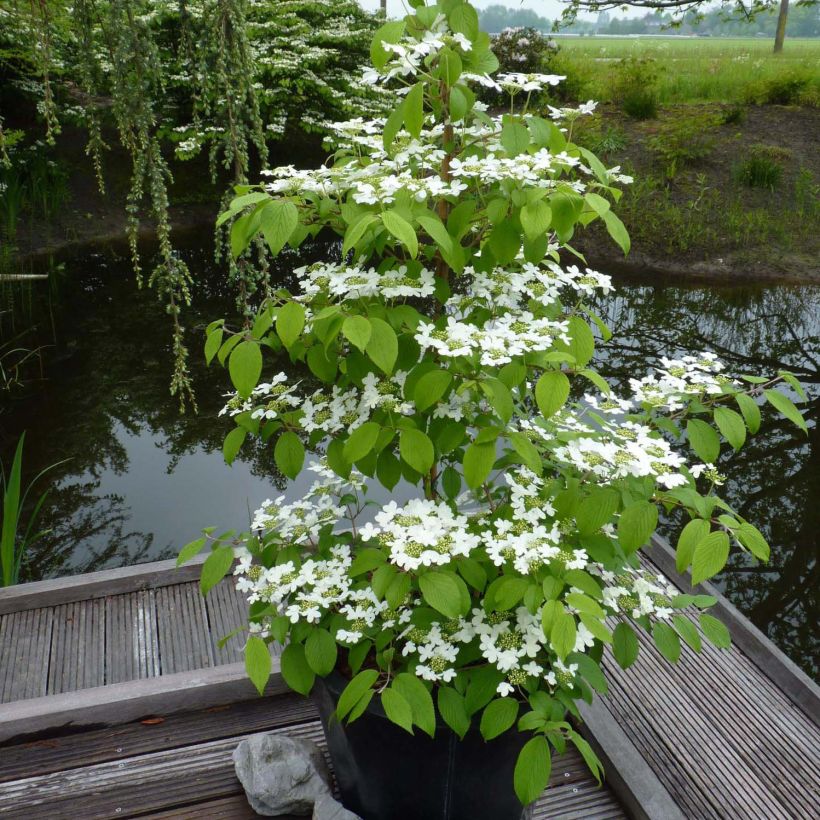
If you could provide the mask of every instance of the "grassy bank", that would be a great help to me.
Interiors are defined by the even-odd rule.
[[[673,104],[703,102],[775,102],[820,105],[820,39],[789,39],[782,54],[774,55],[769,39],[584,37],[559,39],[560,51],[552,66],[569,76],[573,91],[579,98],[613,102],[616,75],[623,60],[648,62],[657,77],[657,92],[660,104]],[[784,99],[768,99],[773,91]]]

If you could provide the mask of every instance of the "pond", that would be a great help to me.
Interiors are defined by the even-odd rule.
[[[207,228],[185,253],[198,281],[194,307],[185,315],[199,412],[179,415],[177,403],[169,394],[169,319],[153,293],[137,288],[126,257],[111,251],[83,254],[54,269],[46,281],[4,286],[0,312],[0,357],[13,346],[41,346],[42,369],[29,370],[24,385],[0,394],[0,444],[6,461],[19,434],[26,430],[25,469],[29,477],[50,464],[62,461],[50,474],[52,489],[40,524],[50,530],[28,556],[23,581],[170,558],[206,524],[228,529],[247,527],[250,512],[266,498],[300,495],[300,485],[288,484],[275,470],[270,452],[262,448],[243,450],[232,467],[224,465],[220,444],[231,423],[216,417],[229,383],[224,369],[204,365],[200,342],[206,322],[231,312],[233,299],[213,258]],[[818,553],[820,522],[820,288],[690,286],[650,278],[617,280],[617,293],[598,306],[620,341],[601,356],[602,371],[618,380],[642,373],[661,355],[709,349],[721,354],[732,372],[757,373],[786,368],[798,373],[810,393],[808,438],[791,425],[764,413],[764,429],[737,455],[723,457],[721,469],[728,477],[724,495],[765,531],[773,547],[771,564],[762,567],[737,552],[716,582],[733,603],[812,676],[818,673]],[[673,537],[676,522],[665,525]]]

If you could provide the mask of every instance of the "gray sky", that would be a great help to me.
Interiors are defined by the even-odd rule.
[[[500,4],[512,8],[520,7],[532,9],[541,15],[550,19],[554,19],[560,15],[566,5],[558,0],[471,0],[477,8],[483,8],[495,4]],[[387,0],[388,6],[388,17],[402,17],[406,12],[405,7],[401,0]],[[368,10],[376,10],[379,6],[379,0],[359,0],[360,4]],[[631,9],[626,12],[618,10],[616,16],[634,16],[637,10]],[[639,10],[639,16],[644,14],[645,10]]]

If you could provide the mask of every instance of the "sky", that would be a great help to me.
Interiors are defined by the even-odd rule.
[[[532,9],[542,16],[552,20],[558,17],[566,6],[566,3],[555,0],[471,0],[477,8],[483,8],[495,4],[504,5],[511,8],[519,7]],[[388,6],[388,17],[402,17],[406,12],[405,7],[401,0],[387,0]],[[379,0],[359,0],[361,6],[369,10],[376,10],[379,6]],[[628,12],[618,11],[618,16],[632,16],[638,11],[641,17],[646,11],[630,9]]]

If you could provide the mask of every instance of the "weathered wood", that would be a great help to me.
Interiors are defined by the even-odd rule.
[[[102,599],[72,602],[55,607],[49,667],[48,694],[59,694],[104,685],[105,678],[105,604]]]
[[[694,589],[697,592],[717,597],[717,603],[711,612],[729,627],[733,642],[764,676],[770,680],[795,703],[816,726],[820,726],[820,690],[812,680],[710,583],[704,582]],[[657,568],[682,591],[691,591],[691,573],[682,575],[677,572],[674,551],[665,539],[655,536],[647,555]]]
[[[160,714],[165,715],[258,698],[258,693],[247,677],[243,662],[93,688],[69,693],[0,704],[0,744],[15,739],[31,739],[44,733],[122,724],[148,716]],[[278,658],[274,657],[272,674],[265,693],[270,695],[289,691],[281,678]]]
[[[204,601],[197,585],[188,583],[164,587],[155,591],[160,640],[161,668],[163,675],[213,667],[214,659],[207,614]]]
[[[247,604],[242,593],[237,591],[233,578],[227,578],[211,590],[205,600],[210,627],[215,663],[219,664],[235,662],[242,659],[245,633],[241,632],[229,638],[221,648],[219,642],[247,622]]]
[[[317,721],[318,716],[311,700],[292,693],[223,705],[207,709],[151,718],[123,725],[51,737],[35,741],[0,746],[0,782],[22,779],[34,773],[40,775],[155,752],[174,749],[197,743],[270,730],[274,728]]]
[[[47,691],[49,662],[53,612],[50,608],[38,608],[6,616],[3,620],[3,629],[0,638],[2,645],[0,652],[0,703],[6,703],[43,696]]]
[[[154,677],[160,674],[159,644],[155,595],[153,588],[121,595],[112,596],[106,599],[106,648],[105,657],[106,683],[119,683]]]
[[[127,567],[16,585],[0,589],[0,615],[35,608],[42,608],[77,601],[101,598],[152,588],[198,580],[204,556],[198,556],[178,569],[174,560],[145,563]]]

